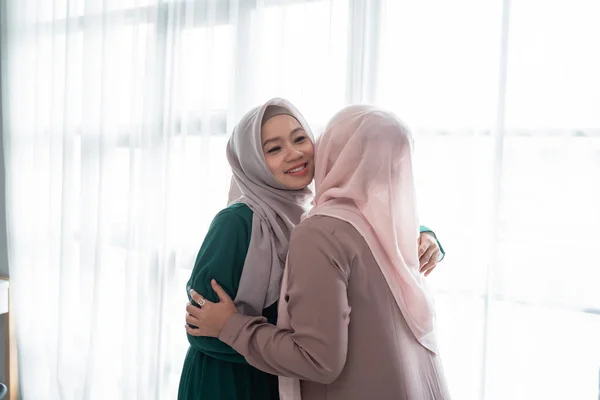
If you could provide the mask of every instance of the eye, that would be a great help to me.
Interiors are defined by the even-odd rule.
[[[268,150],[267,149],[267,153],[268,153],[272,154],[275,153],[281,149],[281,147],[280,146],[276,146],[272,148]]]
[[[300,136],[295,139],[295,143],[302,143],[304,140],[305,142],[306,136]]]

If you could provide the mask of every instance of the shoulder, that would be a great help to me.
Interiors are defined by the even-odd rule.
[[[235,203],[220,211],[215,217],[213,221],[213,225],[218,224],[225,223],[241,225],[251,225],[252,221],[253,213],[251,209],[246,205],[242,203]]]
[[[249,207],[244,204],[236,203],[220,211],[214,218],[207,233],[207,237],[220,238],[224,238],[228,241],[236,240],[236,241],[240,240],[244,242],[249,241],[252,229],[253,212]]]
[[[342,220],[332,217],[316,215],[306,219],[296,226],[292,233],[290,244],[290,253],[294,253],[299,255],[308,251],[313,252],[319,252],[331,259],[343,264],[348,265],[352,264],[356,254],[357,249],[355,237],[358,233],[352,225]]]
[[[354,227],[349,223],[340,219],[333,217],[321,215],[317,215],[306,219],[296,226],[293,232],[292,236],[316,236],[322,238],[326,237],[336,241],[342,244],[346,242],[348,237],[358,233]]]

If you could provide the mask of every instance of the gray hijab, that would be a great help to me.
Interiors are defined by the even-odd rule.
[[[250,242],[236,297],[234,301],[238,309],[245,315],[256,316],[262,315],[263,309],[275,303],[279,298],[281,281],[286,260],[291,232],[308,208],[312,199],[311,189],[292,190],[288,189],[277,181],[266,164],[262,147],[261,128],[264,122],[275,115],[286,114],[295,118],[302,126],[313,143],[314,139],[307,123],[298,110],[287,100],[275,98],[245,114],[235,128],[227,145],[227,157],[233,173],[228,203],[245,203],[253,212],[252,230]]]

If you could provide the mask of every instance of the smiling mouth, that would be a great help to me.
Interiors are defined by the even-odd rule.
[[[306,162],[294,168],[289,170],[285,171],[286,174],[295,174],[302,173],[307,168],[308,162]]]

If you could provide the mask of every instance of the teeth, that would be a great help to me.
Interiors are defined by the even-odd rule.
[[[306,165],[303,165],[299,167],[288,171],[288,173],[298,172],[305,168]]]

